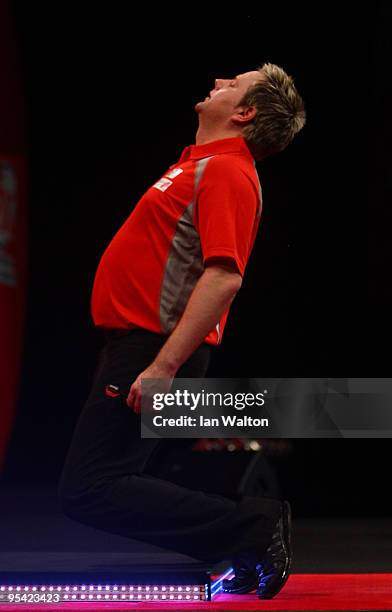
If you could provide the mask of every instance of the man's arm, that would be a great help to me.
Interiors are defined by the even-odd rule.
[[[204,339],[220,320],[221,316],[230,305],[241,285],[242,279],[239,273],[228,268],[210,264],[205,270],[196,285],[181,319],[154,361],[166,370],[167,369],[174,375],[180,367],[198,347]]]
[[[198,281],[193,291],[182,316],[179,322],[150,366],[140,374],[131,387],[126,403],[140,413],[141,399],[141,378],[163,378],[172,379],[181,366],[199,346],[208,334],[220,320],[222,315],[233,300],[242,283],[242,278],[231,259],[208,259],[206,269]]]

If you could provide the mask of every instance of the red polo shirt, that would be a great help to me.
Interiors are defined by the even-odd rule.
[[[208,258],[221,256],[233,259],[241,275],[243,275],[258,229],[262,203],[261,189],[254,161],[243,137],[218,140],[204,145],[192,145],[185,148],[180,158],[141,198],[134,209],[108,245],[99,263],[93,286],[91,306],[94,325],[106,328],[141,328],[168,335],[177,325]],[[220,343],[228,314],[228,309],[207,336],[205,342],[215,345]]]

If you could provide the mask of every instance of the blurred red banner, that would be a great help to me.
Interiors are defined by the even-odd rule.
[[[12,429],[18,392],[23,340],[27,275],[27,211],[26,164],[24,130],[24,116],[17,51],[17,43],[13,21],[6,1],[0,0],[0,83],[2,95],[0,97],[0,469],[4,461],[6,449]]]

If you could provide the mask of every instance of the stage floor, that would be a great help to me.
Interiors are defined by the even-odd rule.
[[[322,519],[308,520],[296,519],[294,514],[293,529],[294,560],[291,577],[279,595],[270,601],[259,601],[254,594],[236,597],[220,594],[211,602],[132,603],[128,602],[61,603],[54,606],[37,604],[30,606],[1,604],[0,611],[33,609],[80,610],[127,610],[131,609],[156,610],[274,610],[278,611],[323,610],[392,610],[392,519]],[[35,559],[40,564],[44,558],[57,571],[71,562],[74,570],[83,573],[83,567],[139,563],[177,563],[182,566],[194,564],[194,560],[148,545],[77,524],[63,516],[58,507],[55,489],[50,487],[6,486],[0,486],[0,572],[6,568],[20,571],[31,566]],[[213,569],[217,571],[224,568],[223,564]]]
[[[97,611],[136,610],[150,611],[157,610],[205,611],[219,610],[248,611],[265,610],[278,612],[323,611],[366,611],[381,610],[390,611],[392,607],[392,574],[292,574],[284,588],[274,599],[267,601],[258,600],[254,594],[250,594],[236,597],[222,594],[216,596],[212,602],[203,602],[187,603],[183,602],[161,603],[142,602],[138,603],[128,602],[61,603],[54,605],[46,605],[36,604],[28,606],[19,604],[12,605],[2,604],[0,608],[4,612],[35,610],[87,612]]]

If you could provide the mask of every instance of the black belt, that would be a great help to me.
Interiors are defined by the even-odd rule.
[[[103,331],[105,340],[109,341],[115,338],[131,335],[149,336],[153,336],[158,337],[163,339],[168,336],[147,330],[143,328],[138,327],[136,328],[127,329],[125,328],[112,329],[106,328],[101,328]],[[201,346],[207,346],[211,348],[210,344],[203,342]]]
[[[100,328],[104,330],[103,331],[105,339],[108,340],[125,336],[134,335],[149,336],[164,337],[164,335],[144,329],[144,328],[137,327],[129,329],[123,328]]]
[[[106,339],[108,339],[120,337],[128,335],[132,332],[139,331],[141,330],[139,328],[129,329],[122,328],[120,329],[113,329],[103,328],[103,332]]]

